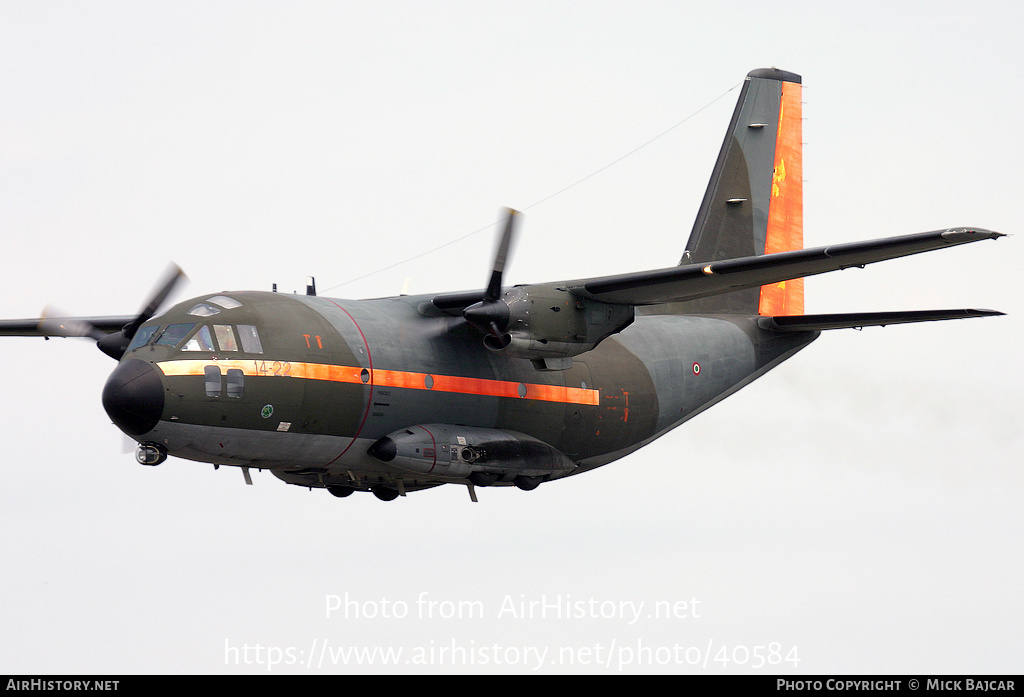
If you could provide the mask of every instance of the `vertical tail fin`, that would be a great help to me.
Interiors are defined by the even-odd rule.
[[[803,244],[802,139],[801,76],[774,68],[751,71],[746,79],[681,262],[688,264],[801,249]],[[803,279],[674,304],[669,311],[699,314],[725,313],[775,316],[803,314]]]

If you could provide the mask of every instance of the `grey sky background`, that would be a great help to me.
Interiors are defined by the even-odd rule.
[[[483,489],[473,505],[463,488],[445,487],[384,504],[367,495],[341,500],[257,473],[249,488],[238,470],[171,459],[157,469],[137,466],[98,400],[113,362],[83,340],[4,339],[0,344],[0,559],[0,671],[7,673],[591,672],[1019,673],[1024,567],[1021,242],[1018,236],[807,279],[807,312],[978,307],[1005,310],[1007,317],[827,334],[768,376],[626,460],[531,492]],[[181,298],[223,289],[301,290],[311,274],[324,294],[353,298],[473,288],[484,285],[501,206],[524,209],[523,231],[506,276],[511,283],[546,281],[669,266],[679,259],[746,72],[772,65],[804,76],[805,243],[809,246],[968,225],[1018,234],[1022,184],[1020,3],[798,3],[547,2],[381,2],[5,2],[0,5],[0,150],[0,317],[35,317],[49,302],[76,315],[135,313],[169,261],[180,263],[191,279]],[[576,186],[550,197],[696,113],[661,139]],[[477,231],[465,240],[379,273],[371,273]],[[357,657],[336,652],[377,647],[403,653]],[[331,596],[355,602],[327,615]]]

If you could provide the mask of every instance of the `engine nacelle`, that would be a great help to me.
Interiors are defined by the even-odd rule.
[[[634,321],[634,308],[630,305],[615,305],[576,297],[563,287],[534,285],[527,288],[514,288],[506,292],[502,299],[507,305],[509,314],[505,334],[500,338],[489,336],[485,342],[488,348],[516,357],[534,360],[542,368],[541,361],[546,359],[550,366],[558,365],[555,361],[589,351],[605,338],[624,329]]]
[[[564,473],[572,470],[576,466],[567,456],[549,445],[533,437],[513,431],[442,424],[424,424],[396,431],[380,439],[369,448],[368,453],[377,460],[413,473],[465,478],[475,474],[491,474],[506,477],[535,477]]]

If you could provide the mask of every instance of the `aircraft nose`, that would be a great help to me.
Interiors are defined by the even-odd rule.
[[[164,391],[159,370],[151,364],[137,359],[122,360],[108,378],[102,393],[102,403],[108,415],[115,424],[128,435],[135,436],[146,433],[154,428],[162,415],[164,404]]]

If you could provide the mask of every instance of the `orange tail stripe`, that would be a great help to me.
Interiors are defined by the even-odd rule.
[[[801,83],[783,82],[782,89],[772,188],[770,195],[765,254],[803,249],[802,124]],[[758,313],[763,316],[800,315],[804,313],[804,279],[794,279],[781,283],[762,286]]]

